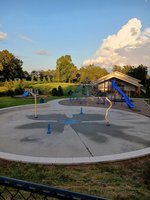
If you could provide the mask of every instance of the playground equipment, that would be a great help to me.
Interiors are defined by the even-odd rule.
[[[88,84],[80,84],[82,85],[78,85],[74,93],[69,91],[70,99],[70,101],[75,100],[80,102],[80,104],[85,103],[87,99],[95,102],[98,104],[105,104],[105,102],[108,102],[109,103],[109,107],[106,110],[105,117],[106,123],[107,121],[106,125],[110,125],[109,122],[108,115],[110,108],[111,110],[112,104],[111,100],[107,97],[106,98],[106,93],[101,93],[98,89],[98,88],[92,85]],[[83,109],[81,106],[80,110],[80,114],[83,114]]]
[[[126,94],[116,85],[116,81],[114,80],[112,80],[112,88],[116,90],[124,99],[125,100],[127,105],[128,105],[128,107],[132,109],[133,107],[134,109],[134,103],[133,105],[131,101]]]
[[[37,118],[38,118],[37,113],[37,95],[34,95],[35,99],[34,112],[34,117]]]
[[[34,117],[37,118],[38,118],[37,113],[37,99],[38,91],[37,89],[35,94],[33,91],[33,89],[29,89],[25,91],[24,92],[22,96],[25,97],[29,96],[30,94],[34,97],[35,101],[34,108]]]
[[[24,97],[31,96],[29,95],[34,96],[39,94],[39,91],[36,89],[31,89],[33,88],[29,89],[28,88],[26,89],[25,90],[22,96]]]
[[[25,97],[29,96],[29,92],[28,91],[24,91],[23,95],[21,96]]]
[[[86,101],[86,97],[89,97],[90,95],[90,87],[92,87],[88,84],[82,84],[77,86],[75,91],[74,92],[70,91],[72,92],[69,91],[70,101],[75,100],[79,101],[80,103],[81,104]]]
[[[106,125],[110,125],[109,122],[108,117],[108,113],[112,106],[112,102],[106,97],[105,98],[109,103],[110,105],[107,109],[105,114],[105,118],[107,123]]]

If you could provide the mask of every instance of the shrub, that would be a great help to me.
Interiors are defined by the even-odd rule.
[[[57,95],[59,96],[63,96],[63,90],[61,86],[58,86],[58,90]]]
[[[15,95],[22,95],[24,91],[22,88],[19,88],[15,89]]]
[[[15,94],[16,93],[12,90],[8,90],[6,93],[8,97],[9,96],[13,97]]]
[[[0,97],[7,96],[7,91],[0,91]]]
[[[57,96],[58,94],[57,88],[53,88],[51,93],[52,95],[53,96]]]

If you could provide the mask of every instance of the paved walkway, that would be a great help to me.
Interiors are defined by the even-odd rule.
[[[38,104],[38,119],[34,118],[34,106],[30,105],[10,108],[0,110],[0,158],[12,160],[18,160],[24,162],[29,162],[51,164],[77,164],[84,163],[105,162],[117,160],[121,160],[150,154],[150,139],[149,135],[150,125],[150,118],[131,112],[114,109],[112,109],[109,114],[111,125],[106,127],[106,122],[104,118],[106,108],[98,107],[82,107],[83,114],[81,114],[81,106],[67,106],[59,104],[59,99],[45,104]],[[47,134],[47,127],[50,122],[51,134]]]

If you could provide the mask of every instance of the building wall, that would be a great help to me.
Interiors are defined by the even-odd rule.
[[[117,86],[125,92],[129,93],[130,92],[135,92],[137,91],[137,87],[126,82],[120,80],[116,80],[116,82]],[[98,85],[98,89],[102,92],[110,92],[111,90],[111,80],[104,82]]]

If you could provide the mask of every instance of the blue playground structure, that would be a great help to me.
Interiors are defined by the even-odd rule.
[[[23,95],[22,96],[24,97],[29,96],[29,92],[28,91],[24,91]]]
[[[126,94],[116,85],[116,81],[114,80],[112,80],[112,88],[116,90],[124,99],[125,100],[127,105],[128,105],[129,108],[134,108],[134,103],[133,105],[131,101]]]

